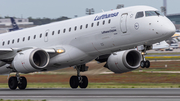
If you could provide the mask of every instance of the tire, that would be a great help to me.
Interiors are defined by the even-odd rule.
[[[82,77],[82,81],[83,82],[79,83],[79,87],[82,88],[87,88],[88,84],[88,78],[85,76],[80,76]]]
[[[20,90],[24,90],[25,89],[27,85],[27,81],[25,77],[21,77],[19,78],[20,82],[18,85],[18,87]]]
[[[140,64],[141,68],[145,68],[145,61],[141,61]]]
[[[10,77],[8,81],[8,85],[11,90],[15,90],[17,87],[18,86],[17,77],[13,77],[15,76],[11,77]]]
[[[150,67],[150,63],[149,60],[146,60],[145,63],[146,68],[149,68]]]
[[[79,84],[79,81],[77,76],[72,76],[70,79],[70,83],[69,81],[71,88],[77,88]]]

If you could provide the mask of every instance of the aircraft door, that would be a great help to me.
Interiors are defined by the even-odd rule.
[[[127,18],[128,14],[126,13],[125,13],[121,15],[120,26],[122,33],[126,33],[127,31]]]
[[[48,36],[49,30],[46,30],[45,32],[44,41],[47,42],[48,42]]]

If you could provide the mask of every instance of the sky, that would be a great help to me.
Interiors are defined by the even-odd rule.
[[[160,7],[163,6],[163,0],[0,0],[0,15],[1,17],[8,16],[28,18],[28,17],[37,18],[45,18],[43,17],[50,18],[58,18],[62,16],[66,16],[73,19],[76,14],[78,17],[85,16],[86,10],[86,8],[94,8],[96,14],[97,13],[102,12],[102,8],[104,11],[108,11],[116,8],[118,4],[124,4],[125,7],[140,5],[145,5],[154,7],[160,10]],[[180,13],[180,0],[167,0],[167,14],[173,14]]]

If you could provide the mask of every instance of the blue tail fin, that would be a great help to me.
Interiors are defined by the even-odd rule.
[[[15,21],[13,17],[10,17],[12,25],[13,28],[11,29],[8,30],[11,31],[19,30],[19,28]]]
[[[14,29],[19,29],[19,28],[15,21],[13,17],[10,17],[12,25]]]

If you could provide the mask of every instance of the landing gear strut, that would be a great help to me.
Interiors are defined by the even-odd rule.
[[[84,65],[80,65],[75,67],[75,68],[77,71],[77,76],[73,76],[71,77],[69,82],[72,89],[73,88],[77,88],[79,86],[81,88],[86,88],[88,85],[88,78],[85,76],[81,76],[80,73],[81,72],[87,71],[88,67],[86,65],[85,67],[85,63]]]
[[[15,90],[17,87],[21,90],[24,90],[25,89],[27,85],[27,81],[25,77],[19,75],[19,73],[17,73],[16,76],[14,76],[10,77],[8,81],[8,85],[11,90]]]
[[[151,67],[150,66],[150,61],[145,59],[144,55],[148,54],[146,52],[146,50],[150,48],[149,46],[144,46],[144,51],[143,49],[141,53],[142,55],[142,59],[143,59],[140,64],[141,67],[144,68],[146,67],[147,68]]]

